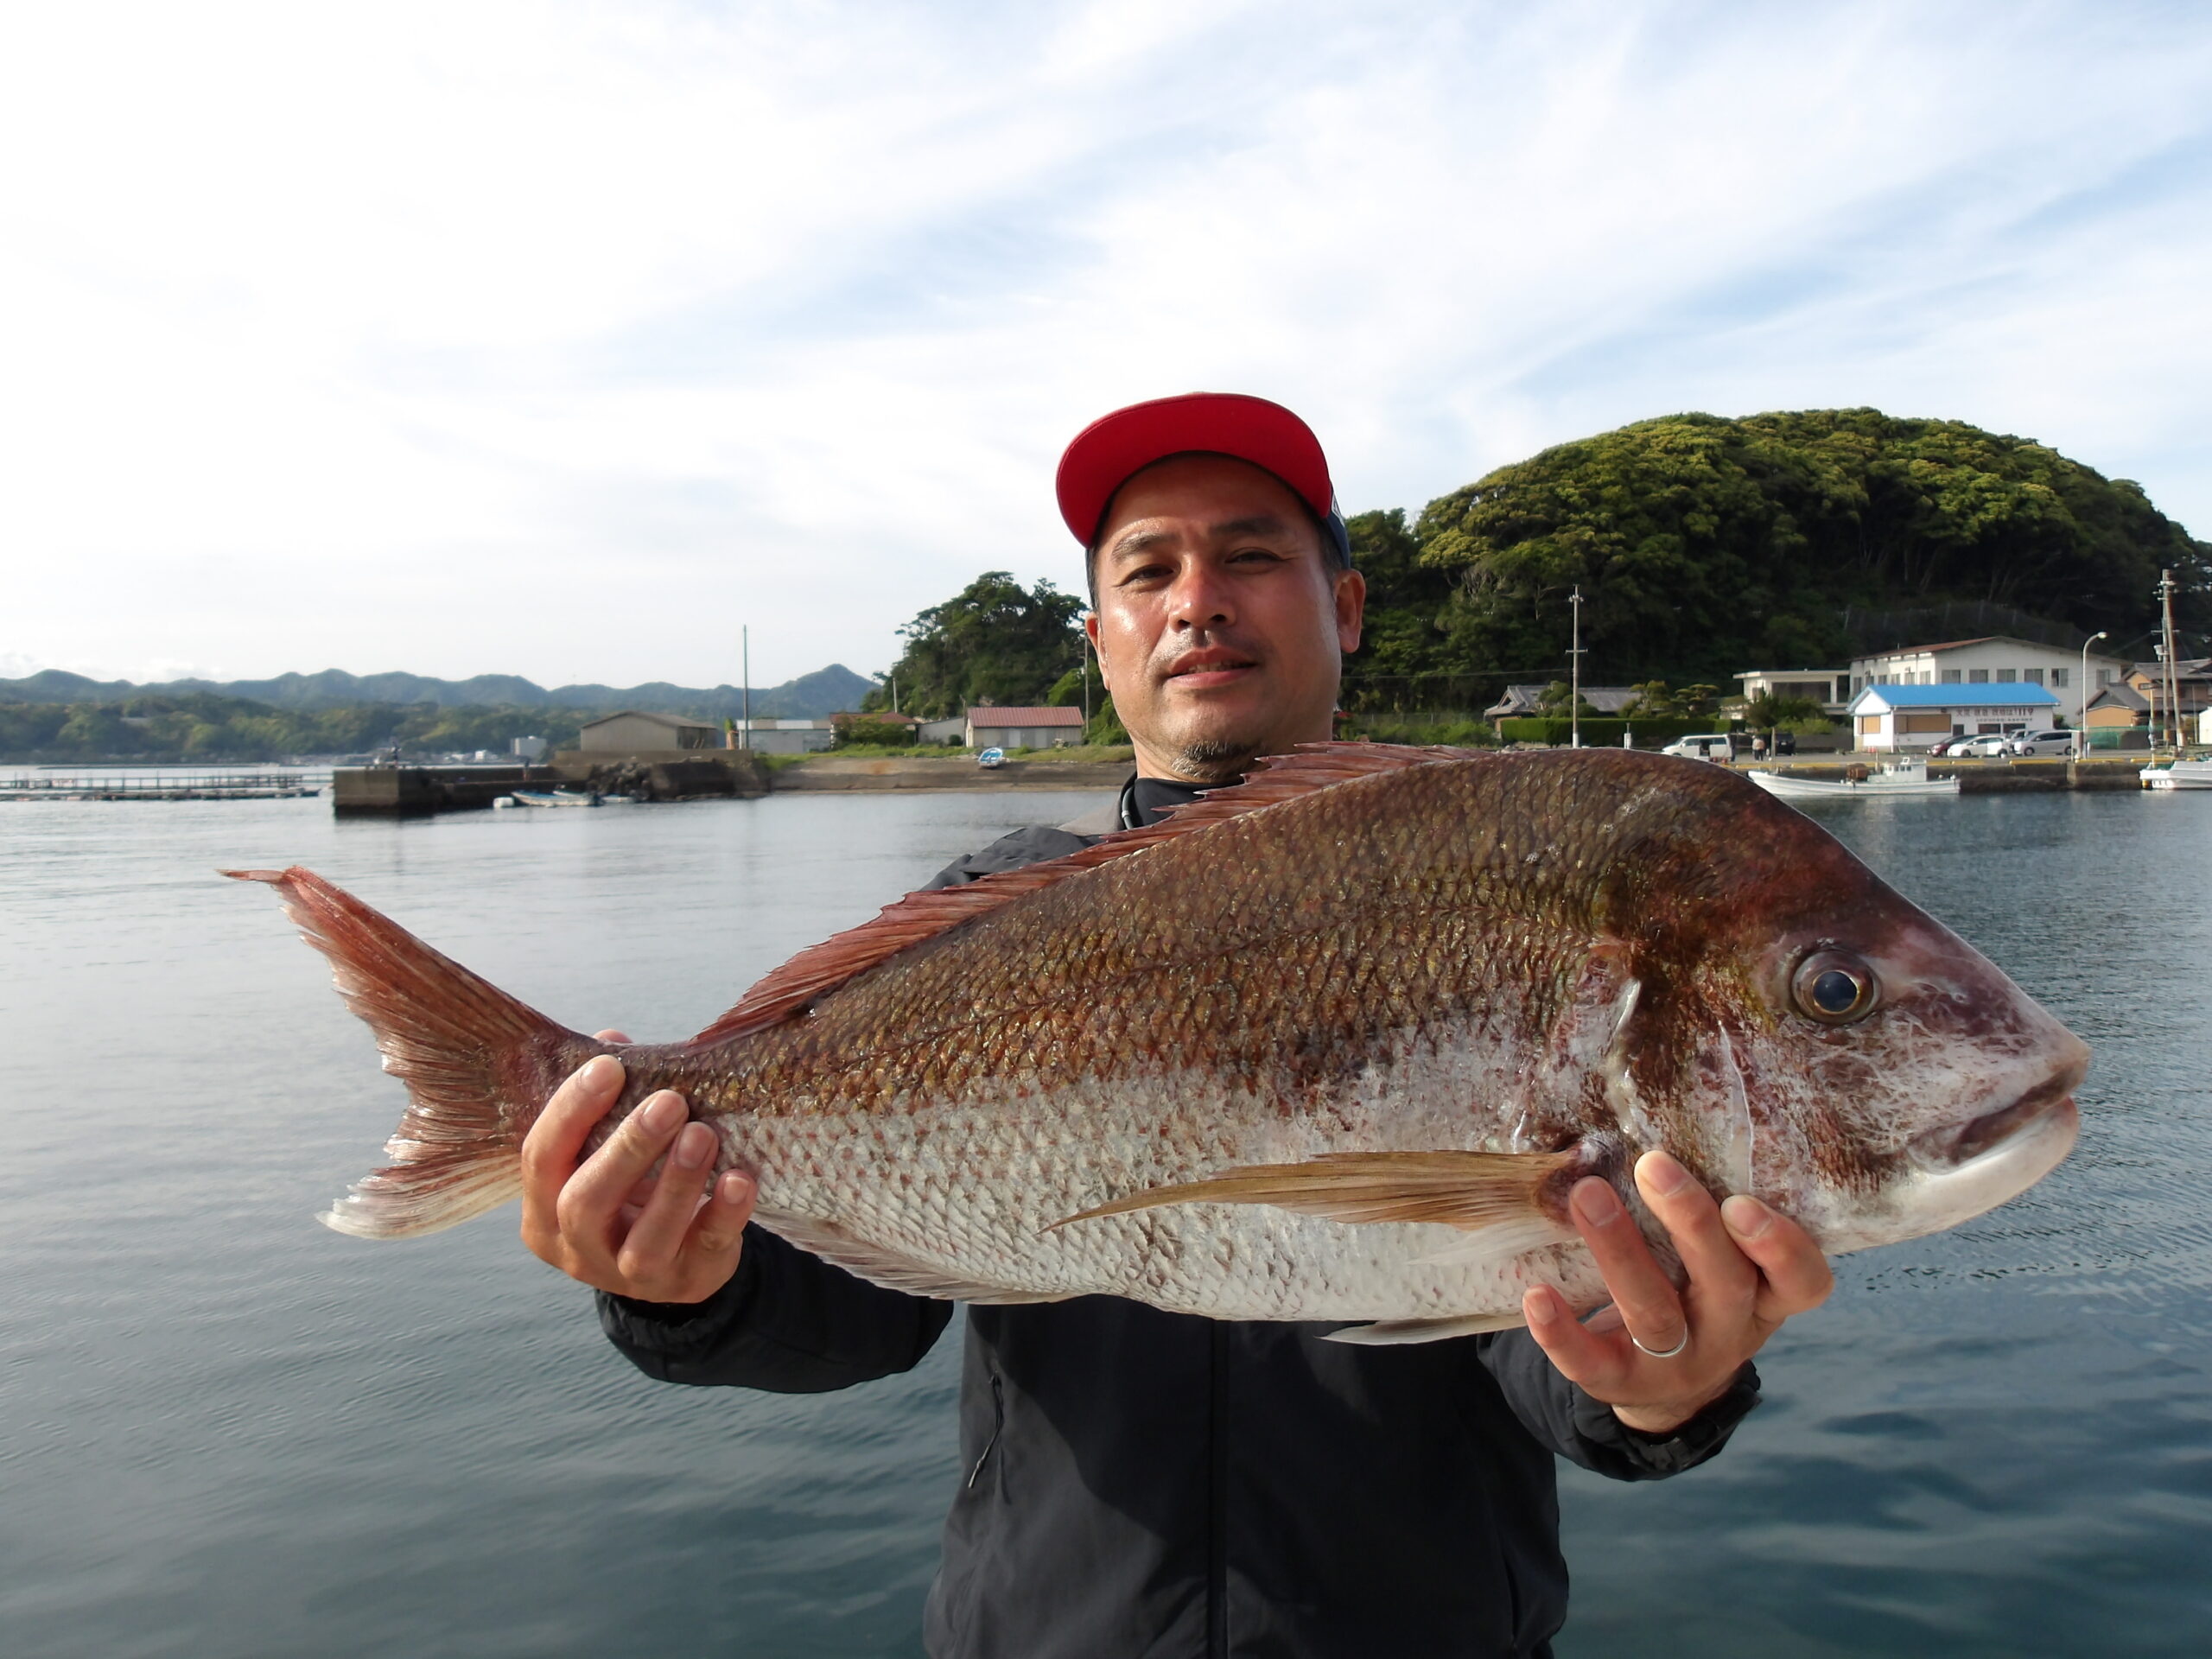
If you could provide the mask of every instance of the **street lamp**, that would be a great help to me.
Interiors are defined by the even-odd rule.
[[[1577,749],[1581,747],[1579,730],[1580,685],[1580,658],[1584,652],[1580,645],[1579,626],[1580,611],[1584,601],[1577,584],[1569,598],[1573,610],[1573,637],[1569,653],[1571,671],[1570,702],[1571,747]]]
[[[2081,673],[2078,685],[2080,709],[2078,715],[2075,741],[2075,756],[2077,760],[2087,759],[2086,710],[2088,699],[2087,660],[2089,645],[2108,636],[2105,631],[2099,631],[2086,640],[2082,649]]]

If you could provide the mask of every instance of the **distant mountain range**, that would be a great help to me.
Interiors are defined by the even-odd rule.
[[[581,683],[546,689],[519,677],[487,674],[457,682],[396,672],[359,676],[333,669],[310,675],[288,673],[270,679],[225,682],[190,679],[143,684],[124,681],[101,682],[63,671],[48,670],[21,679],[0,679],[0,702],[54,703],[109,702],[139,695],[206,693],[258,702],[284,709],[315,710],[369,703],[435,704],[442,708],[509,707],[591,710],[634,709],[711,718],[743,714],[746,700],[742,689],[725,684],[705,690],[656,683],[626,688]],[[836,663],[773,687],[751,689],[751,713],[757,718],[817,718],[854,709],[876,683]]]

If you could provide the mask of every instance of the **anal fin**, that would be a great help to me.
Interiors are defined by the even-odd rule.
[[[1203,1202],[1265,1205],[1347,1223],[1430,1223],[1473,1230],[1545,1219],[1547,1192],[1556,1185],[1563,1199],[1566,1179],[1582,1165],[1580,1153],[1519,1154],[1463,1151],[1327,1154],[1302,1163],[1250,1166],[1229,1169],[1201,1180],[1149,1188],[1067,1217],[1046,1231],[1081,1221],[1166,1205]]]
[[[1526,1323],[1519,1310],[1510,1313],[1382,1321],[1363,1325],[1352,1325],[1328,1334],[1325,1340],[1357,1345],[1395,1345],[1423,1343],[1517,1327]]]

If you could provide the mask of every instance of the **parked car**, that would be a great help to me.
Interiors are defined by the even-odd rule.
[[[1986,734],[1966,739],[1954,747],[1949,753],[1983,758],[1996,758],[2006,756],[2009,753],[2010,738],[2001,734]]]
[[[1957,752],[1969,739],[1955,735],[1938,740],[1929,747],[1925,753],[1930,759]]]
[[[2069,730],[2050,729],[2036,732],[2018,734],[2011,739],[2009,746],[2012,754],[2024,756],[2072,754],[2075,742],[2075,734]]]
[[[1682,736],[1662,749],[1662,753],[1680,758],[1727,760],[1732,758],[1732,741],[1728,733],[1713,733]]]

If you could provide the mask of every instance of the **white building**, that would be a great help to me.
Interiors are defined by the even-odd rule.
[[[836,736],[832,722],[827,719],[760,719],[747,721],[741,719],[732,721],[735,745],[765,753],[799,753],[829,750],[833,746]]]
[[[2088,656],[2088,685],[2079,684],[2083,657],[2079,651],[2036,644],[2002,635],[1863,655],[1852,661],[1850,690],[1853,696],[1873,685],[1934,686],[2018,684],[2045,687],[2056,693],[2056,712],[2078,726],[2086,701],[2099,690],[2120,679],[2129,665],[2125,659],[2091,653]]]
[[[1871,752],[1923,749],[1944,737],[2049,729],[2063,711],[2058,696],[2045,686],[2017,681],[1973,685],[1960,683],[1928,685],[1878,683],[1866,687],[1849,705],[1858,748]]]
[[[1828,715],[1842,715],[1856,690],[1850,670],[1836,669],[1744,671],[1732,677],[1741,683],[1743,700],[1747,702],[1766,693],[1777,698],[1816,702]]]
[[[995,747],[1005,750],[1050,747],[1079,744],[1084,735],[1083,713],[1080,708],[994,706],[972,707],[967,713],[967,747],[978,749]]]

